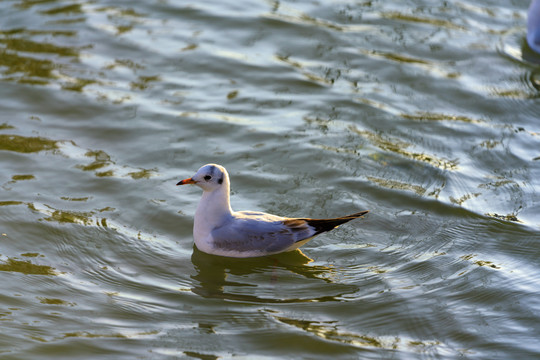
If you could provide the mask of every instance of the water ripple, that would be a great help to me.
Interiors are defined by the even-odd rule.
[[[415,0],[408,2],[257,2],[179,4],[164,2],[0,2],[4,22],[0,35],[0,160],[0,241],[2,356],[10,358],[42,358],[61,353],[77,359],[157,357],[209,358],[255,357],[295,359],[510,357],[537,358],[539,329],[538,206],[538,58],[525,44],[525,4],[500,1],[440,3]],[[227,259],[204,254],[193,247],[192,226],[200,189],[175,187],[177,181],[208,161],[225,164],[231,173],[233,208],[256,209],[289,216],[330,217],[367,208],[370,216],[315,238],[299,252],[258,259]]]

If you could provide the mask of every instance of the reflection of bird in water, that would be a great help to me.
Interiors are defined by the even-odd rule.
[[[278,285],[280,281],[280,273],[289,272],[303,277],[302,283],[306,284],[306,279],[321,280],[325,283],[333,283],[331,275],[336,271],[333,267],[306,265],[313,260],[303,254],[300,250],[259,258],[234,259],[203,253],[195,247],[191,259],[197,273],[191,276],[193,280],[192,292],[206,298],[214,298],[261,303],[284,303],[336,301],[342,295],[357,291],[357,285],[339,285],[339,293],[332,295],[325,295],[314,298],[311,291],[307,292],[304,297],[301,289],[294,293],[288,292],[276,295],[275,290],[282,292],[283,284]],[[290,282],[293,277],[286,275],[286,282]],[[237,280],[229,279],[230,275]]]
[[[540,53],[540,0],[533,0],[530,6],[528,11],[527,30],[527,41],[529,45],[532,49],[538,53]]]
[[[181,181],[176,185],[194,184],[203,189],[203,194],[196,211],[193,232],[195,243],[198,249],[206,253],[224,256],[241,258],[263,256],[296,250],[317,235],[331,230],[344,223],[364,215],[369,211],[364,211],[341,217],[328,219],[288,218],[260,212],[250,211],[232,211],[230,204],[230,185],[228,173],[224,167],[214,164],[207,164],[199,169],[194,176]]]

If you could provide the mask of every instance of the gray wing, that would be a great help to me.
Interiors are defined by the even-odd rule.
[[[306,220],[300,219],[286,219],[263,213],[246,212],[242,213],[238,213],[240,216],[218,228],[214,229],[211,233],[214,241],[214,246],[226,251],[247,252],[275,253],[283,251],[292,246],[297,242],[307,239],[315,234],[315,230],[307,224]]]

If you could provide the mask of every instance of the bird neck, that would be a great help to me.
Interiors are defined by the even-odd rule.
[[[230,204],[229,185],[228,179],[225,180],[222,187],[214,191],[204,191],[201,199],[196,210],[194,227],[201,233],[205,233],[216,227],[220,226],[231,217],[232,211]]]

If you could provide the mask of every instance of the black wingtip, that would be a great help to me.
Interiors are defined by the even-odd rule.
[[[350,217],[354,219],[355,218],[361,217],[362,216],[370,212],[368,211],[370,210],[366,210],[364,211],[363,211],[352,214],[351,214],[343,217]]]
[[[307,221],[308,225],[314,228],[316,232],[316,235],[325,232],[329,231],[335,228],[340,225],[350,221],[357,218],[361,217],[369,212],[368,210],[336,218],[324,219],[301,219]]]

